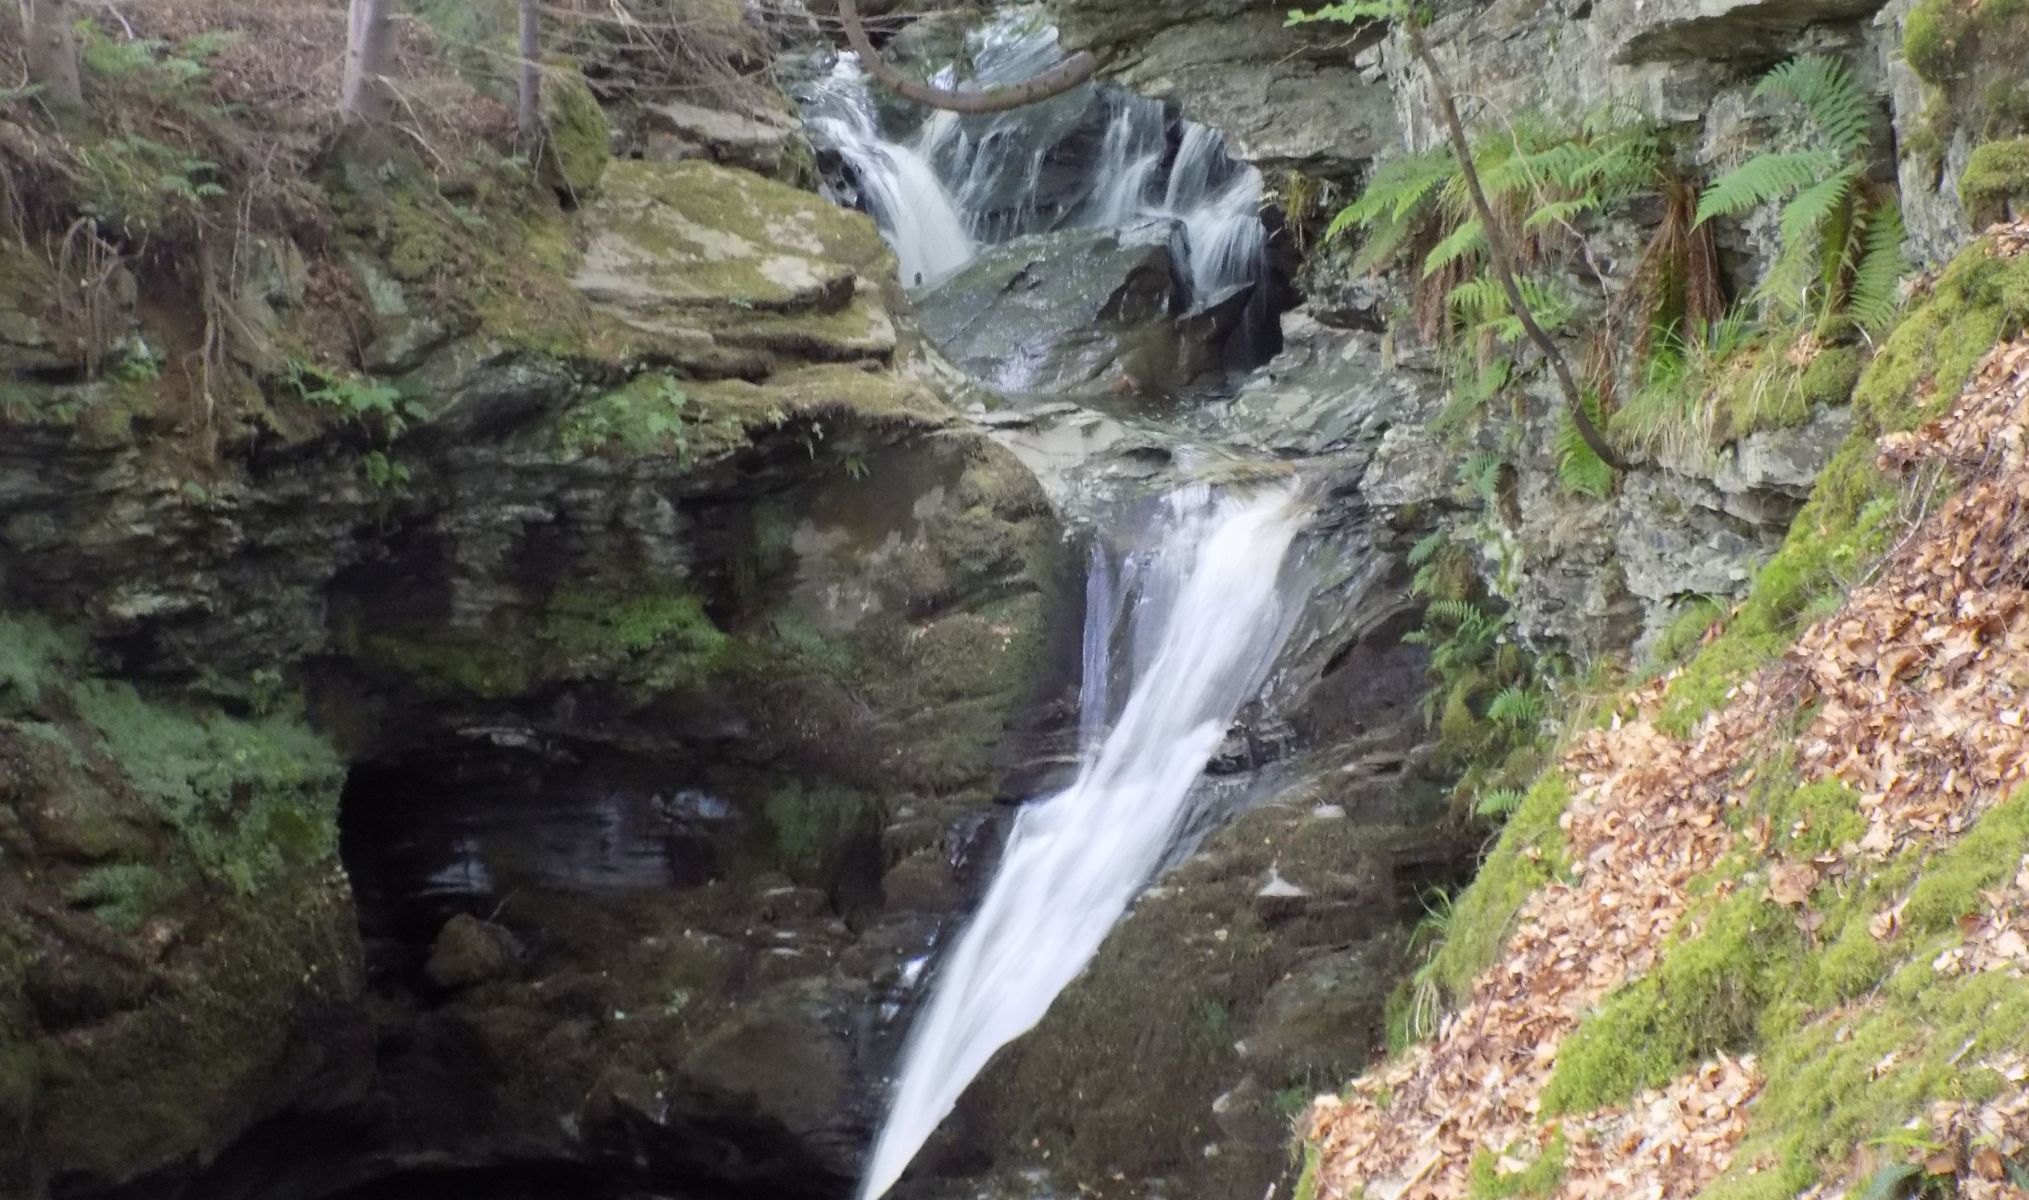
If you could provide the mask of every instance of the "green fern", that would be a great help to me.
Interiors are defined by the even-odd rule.
[[[1487,820],[1504,821],[1519,808],[1526,795],[1521,790],[1510,788],[1500,788],[1481,793],[1474,805],[1474,814]]]
[[[1500,724],[1516,728],[1530,727],[1540,723],[1545,708],[1541,695],[1533,690],[1511,685],[1497,694],[1489,704],[1487,711],[1488,718]]]
[[[1462,223],[1436,245],[1425,258],[1422,269],[1425,276],[1433,275],[1450,264],[1483,252],[1487,245],[1484,228],[1476,217]]]
[[[1467,459],[1461,466],[1459,472],[1460,481],[1484,502],[1491,503],[1497,493],[1501,474],[1506,464],[1501,455],[1491,452],[1481,452]]]
[[[1402,225],[1421,213],[1456,172],[1456,163],[1447,150],[1438,148],[1392,160],[1378,167],[1358,197],[1342,209],[1328,226],[1324,236],[1329,242],[1355,226]]]
[[[1808,145],[1794,152],[1759,154],[1715,180],[1698,199],[1696,224],[1721,216],[1738,216],[1765,204],[1781,202],[1780,250],[1757,291],[1757,300],[1783,314],[1799,318],[1814,315],[1820,336],[1836,336],[1849,324],[1865,331],[1879,328],[1893,315],[1895,286],[1902,271],[1900,219],[1890,200],[1874,196],[1865,180],[1874,118],[1871,104],[1842,61],[1823,55],[1805,55],[1774,67],[1755,88],[1755,96],[1783,98],[1804,109]]]
[[[1700,196],[1695,222],[1700,224],[1717,216],[1737,216],[1769,202],[1781,199],[1809,186],[1839,166],[1839,155],[1821,149],[1759,155],[1714,180]]]
[[[1861,240],[1861,250],[1847,298],[1847,309],[1854,323],[1867,333],[1879,333],[1891,323],[1898,307],[1898,284],[1908,265],[1903,250],[1906,236],[1898,205],[1892,200],[1884,200],[1869,210]]]
[[[1448,534],[1441,530],[1432,533],[1419,540],[1409,551],[1406,556],[1407,563],[1412,566],[1421,566],[1431,561],[1448,543]]]
[[[1579,431],[1576,422],[1568,412],[1560,413],[1552,448],[1556,459],[1559,484],[1570,493],[1604,501],[1611,495],[1614,477],[1613,468],[1597,454]],[[1587,410],[1596,428],[1604,424],[1600,417],[1596,395],[1586,397]]]
[[[1842,61],[1828,56],[1812,54],[1787,61],[1770,70],[1758,84],[1754,93],[1756,97],[1777,96],[1787,98],[1805,107],[1820,138],[1835,152],[1846,157],[1866,150],[1873,118],[1866,98]]]

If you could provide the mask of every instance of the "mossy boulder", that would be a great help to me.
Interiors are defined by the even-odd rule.
[[[612,131],[601,104],[577,68],[552,68],[544,72],[541,88],[542,116],[545,134],[543,164],[555,187],[575,204],[595,194],[606,172],[610,156]]]
[[[1959,181],[1960,196],[1970,219],[1978,226],[2005,219],[2013,212],[2021,212],[2029,202],[2029,136],[1983,144],[1975,149]]]
[[[590,238],[576,276],[577,287],[600,309],[629,326],[656,336],[753,337],[752,322],[787,317],[803,319],[819,358],[885,358],[894,351],[892,329],[883,335],[873,310],[881,303],[880,284],[893,278],[892,256],[869,218],[751,172],[699,162],[663,163],[632,161],[613,164],[602,191],[581,217]],[[789,329],[767,329],[780,339],[792,336]]]

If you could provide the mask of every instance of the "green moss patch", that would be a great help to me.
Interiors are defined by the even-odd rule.
[[[1744,1046],[1765,1009],[1793,980],[1801,946],[1792,916],[1755,895],[1743,893],[1719,905],[1708,917],[1701,932],[1673,943],[1652,973],[1617,992],[1564,1040],[1542,1100],[1545,1112],[1582,1112],[1627,1099],[1645,1089],[1666,1083],[1712,1052]]]
[[[1904,17],[1902,50],[1905,60],[1932,89],[1923,114],[1933,140],[1941,143],[1952,129],[1963,130],[1979,140],[2029,133],[2029,82],[2022,77],[2021,65],[2029,51],[2029,0],[1988,0],[1974,5],[1951,0],[1922,0]]]
[[[736,645],[707,615],[701,598],[691,593],[669,590],[619,595],[566,590],[551,598],[540,637],[565,659],[556,672],[564,677],[625,680],[657,690],[697,684],[729,660]]]
[[[606,171],[611,149],[611,127],[600,104],[578,69],[553,66],[543,72],[541,95],[545,130],[544,165],[558,189],[576,201],[590,196],[596,191]]]
[[[33,706],[44,688],[59,678],[58,667],[78,653],[73,639],[42,619],[26,615],[0,616],[0,714]]]
[[[1959,181],[1959,195],[1970,219],[1977,227],[2003,219],[2011,205],[2019,207],[2029,203],[2029,136],[1987,143],[1976,147]]]
[[[530,658],[504,639],[483,634],[444,629],[404,631],[377,631],[342,640],[351,642],[356,656],[369,665],[407,677],[426,691],[441,695],[465,695],[485,699],[504,699],[525,694],[538,678]]]
[[[1559,1189],[1565,1177],[1568,1143],[1561,1130],[1551,1135],[1532,1161],[1520,1169],[1502,1171],[1502,1161],[1513,1156],[1505,1150],[1500,1156],[1484,1150],[1475,1156],[1470,1167],[1468,1196],[1473,1200],[1512,1200],[1549,1196]]]
[[[292,873],[336,861],[336,798],[344,769],[328,744],[301,724],[279,716],[248,721],[146,700],[130,685],[89,681],[78,686],[73,695],[80,715],[103,738],[103,749],[141,793],[154,802],[178,834],[200,871],[244,896],[256,895]]]

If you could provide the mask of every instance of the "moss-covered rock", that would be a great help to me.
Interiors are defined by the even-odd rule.
[[[557,189],[577,204],[595,194],[607,169],[611,148],[612,129],[598,100],[577,68],[552,68],[544,72],[541,91],[544,131],[544,166]]]
[[[20,1135],[0,1141],[0,1180],[12,1194],[34,1194],[60,1175],[72,1186],[110,1187],[207,1159],[252,1126],[302,1097],[314,1082],[328,1099],[357,1086],[365,1063],[340,1061],[361,1028],[359,948],[345,880],[335,859],[338,766],[327,745],[290,717],[242,719],[171,699],[146,699],[127,684],[88,679],[75,639],[18,637],[22,623],[0,620],[0,644],[12,645],[8,688],[16,704],[0,722],[0,853],[22,866],[0,877],[0,910],[33,917],[9,920],[0,942],[0,1127]]]
[[[1977,227],[2006,218],[2012,209],[2019,211],[2029,202],[2029,136],[1981,144],[1975,149],[1959,181],[1959,194],[1970,218]]]
[[[613,164],[600,196],[584,211],[583,224],[592,236],[577,274],[578,287],[622,320],[655,333],[685,323],[708,332],[723,332],[759,313],[822,315],[840,310],[854,297],[856,275],[876,282],[893,277],[892,257],[870,219],[754,173],[697,162],[670,164],[636,161]]]

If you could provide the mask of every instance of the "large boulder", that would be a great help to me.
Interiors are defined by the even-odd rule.
[[[1231,306],[1187,316],[1188,283],[1179,275],[1173,247],[1176,230],[1171,222],[1154,221],[1125,229],[1073,230],[1028,236],[984,249],[969,265],[917,301],[923,329],[949,358],[973,377],[1003,392],[1061,394],[1158,391],[1184,384],[1216,363],[1215,346],[1234,318]]]

